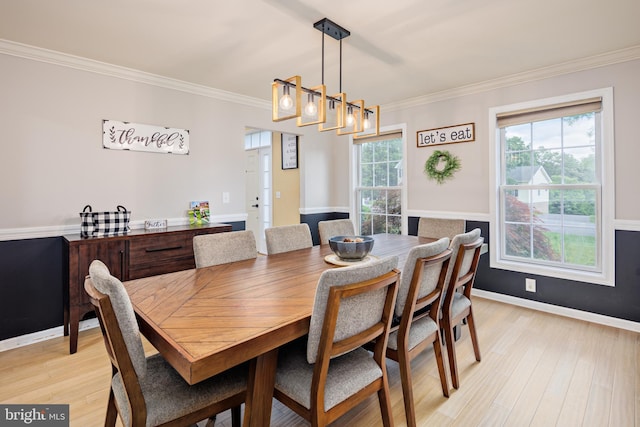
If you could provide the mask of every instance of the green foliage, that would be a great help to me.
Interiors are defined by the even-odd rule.
[[[576,265],[587,266],[596,266],[596,242],[594,236],[584,236],[570,235],[564,235],[564,248],[565,262]],[[560,253],[562,249],[562,233],[548,232],[546,234],[555,251]]]
[[[446,180],[452,178],[454,173],[459,170],[461,166],[459,158],[447,151],[436,150],[426,161],[424,169],[424,173],[431,179],[436,180],[437,184],[441,184]]]
[[[559,148],[547,149],[543,146],[535,146],[535,149],[526,141],[519,136],[511,136],[506,139],[507,150],[506,155],[507,162],[506,167],[507,171],[522,166],[530,166],[535,168],[542,166],[551,179],[551,184],[576,184],[595,183],[596,169],[595,153],[592,153],[577,159],[571,152],[571,148],[563,150]],[[549,201],[549,213],[554,214],[583,215],[595,215],[595,200],[592,190],[572,190],[571,192],[551,191]],[[581,120],[594,120],[593,112],[563,118],[564,126],[571,126]],[[507,184],[522,184],[507,177]],[[593,131],[589,130],[586,136],[591,135]]]
[[[509,220],[513,222],[519,222],[523,224],[506,224],[505,229],[506,254],[519,257],[552,260],[559,260],[559,254],[555,249],[547,235],[546,230],[541,227],[533,227],[533,232],[529,226],[531,212],[528,205],[519,200],[514,196],[510,194],[505,194],[505,204],[506,212],[509,212]],[[531,231],[533,234],[533,257],[531,251]],[[534,214],[533,220],[534,224],[540,222]]]

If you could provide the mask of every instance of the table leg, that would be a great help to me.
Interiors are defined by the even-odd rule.
[[[252,360],[250,364],[247,394],[245,405],[245,413],[243,426],[248,427],[261,427],[268,426],[270,423],[273,393],[277,363],[277,356],[278,350],[277,348]]]

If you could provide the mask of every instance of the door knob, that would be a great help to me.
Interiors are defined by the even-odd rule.
[[[253,204],[255,205],[251,205],[252,207],[257,208],[260,206],[257,204]]]

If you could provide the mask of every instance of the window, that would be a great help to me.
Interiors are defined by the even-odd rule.
[[[610,247],[613,237],[612,221],[613,203],[612,170],[607,166],[613,159],[613,135],[610,117],[612,108],[611,89],[493,109],[490,118],[495,136],[493,156],[495,160],[495,188],[491,232],[494,249],[491,255],[492,267],[505,268],[513,270],[602,284],[612,284],[612,251]]]
[[[361,234],[365,235],[385,233],[396,234],[401,234],[403,230],[403,215],[402,202],[404,193],[403,188],[403,149],[404,145],[402,132],[394,132],[371,138],[360,139],[354,144],[357,169],[355,196],[355,207],[358,227]]]

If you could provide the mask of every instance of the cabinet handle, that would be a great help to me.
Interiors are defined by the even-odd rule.
[[[182,246],[175,246],[171,247],[153,248],[145,248],[145,252],[149,253],[150,252],[155,252],[173,250],[182,249]]]
[[[125,252],[122,250],[120,250],[121,273],[121,279],[119,280],[124,281],[125,279]]]

